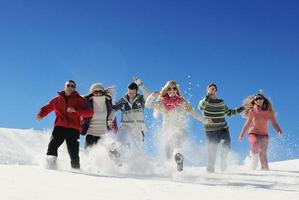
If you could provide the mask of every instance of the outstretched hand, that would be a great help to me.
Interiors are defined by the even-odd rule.
[[[41,121],[43,118],[41,115],[37,114],[36,119],[39,121]]]
[[[142,85],[142,82],[139,77],[135,76],[134,75],[133,80],[138,86]]]
[[[238,140],[238,142],[242,142],[243,138],[240,136]]]
[[[285,138],[285,136],[283,132],[280,132],[278,133],[280,138],[283,139]]]

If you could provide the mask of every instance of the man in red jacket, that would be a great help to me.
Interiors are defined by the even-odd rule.
[[[79,140],[81,125],[80,127],[81,117],[91,117],[93,113],[92,114],[92,109],[87,107],[84,99],[80,96],[76,90],[76,83],[72,80],[70,80],[65,83],[64,91],[58,92],[59,95],[50,101],[48,104],[41,108],[37,115],[37,120],[41,120],[51,112],[54,111],[56,116],[55,123],[51,138],[48,146],[47,155],[47,163],[49,168],[56,168],[56,162],[58,154],[57,151],[60,145],[66,140],[67,147],[69,155],[71,159],[71,164],[72,168],[80,169],[79,152]]]

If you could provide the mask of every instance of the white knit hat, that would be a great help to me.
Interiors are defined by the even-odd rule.
[[[93,93],[95,91],[104,91],[105,89],[103,84],[101,83],[96,83],[92,84],[90,88],[90,92]]]

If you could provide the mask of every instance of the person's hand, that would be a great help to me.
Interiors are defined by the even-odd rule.
[[[161,94],[158,92],[153,92],[151,95],[154,97],[157,97]]]
[[[243,139],[240,135],[238,141],[238,142],[242,142]]]
[[[208,124],[213,123],[212,119],[209,118],[205,118],[204,121],[207,125]]]
[[[67,110],[67,112],[71,113],[72,112],[76,112],[75,108],[71,107],[68,107]]]
[[[140,78],[136,76],[134,78],[133,76],[133,81],[139,86],[140,86],[144,83],[140,80]]]
[[[283,132],[278,132],[279,137],[283,139],[284,137],[285,139],[285,134],[284,136]]]
[[[113,127],[113,121],[108,120],[110,121],[107,122],[109,129],[112,129]]]
[[[37,114],[36,119],[39,121],[41,121],[43,118],[41,115]]]

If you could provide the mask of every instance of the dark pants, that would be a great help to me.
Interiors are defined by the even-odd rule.
[[[48,155],[54,156],[58,156],[58,149],[64,141],[66,141],[68,152],[71,159],[71,164],[72,168],[80,168],[79,153],[79,139],[80,135],[78,130],[70,128],[67,128],[59,126],[55,127],[52,133],[48,147],[47,154]]]
[[[90,135],[86,135],[85,142],[85,149],[97,144],[98,142],[101,138],[101,137]]]
[[[230,137],[229,130],[227,129],[223,130],[210,132],[206,132],[207,139],[208,143],[208,163],[207,170],[210,172],[214,172],[215,170],[215,165],[217,153],[218,145],[221,144],[221,170],[224,171],[225,171],[227,166],[226,162],[228,154],[230,150]]]

